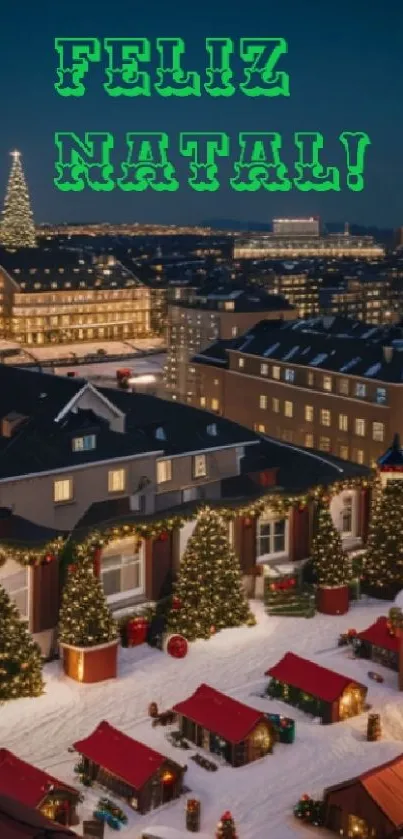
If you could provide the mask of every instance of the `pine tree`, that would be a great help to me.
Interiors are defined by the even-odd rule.
[[[190,538],[180,566],[178,580],[174,586],[171,611],[168,616],[167,628],[169,632],[182,634],[189,642],[199,638],[208,638],[217,630],[228,627],[238,626],[246,622],[250,614],[247,601],[242,588],[241,572],[238,559],[229,545],[226,523],[219,514],[207,507],[199,513],[194,535]]]
[[[95,576],[92,565],[86,561],[79,560],[76,565],[71,566],[63,592],[61,608],[59,618],[59,641],[73,646],[84,647],[90,647],[109,642],[118,637],[118,629],[107,604],[100,580]]]
[[[226,811],[221,817],[220,821],[217,826],[216,839],[238,839],[234,820],[230,812]]]
[[[0,241],[7,249],[36,247],[35,230],[28,190],[21,162],[20,152],[14,151],[12,155],[13,160],[6,192],[4,207],[0,227]]]
[[[28,630],[25,622],[21,620],[18,610],[3,587],[0,585],[0,702],[12,699],[40,696],[43,692],[44,686],[42,676],[42,660],[40,648],[34,641]]]
[[[375,593],[386,598],[392,597],[403,588],[403,482],[390,480],[386,485],[374,506],[369,533],[364,566],[364,588],[370,592]]]
[[[313,540],[311,555],[319,586],[341,586],[347,583],[350,577],[350,572],[347,558],[343,550],[340,535],[333,523],[329,507],[325,502],[319,505],[317,512],[316,534]]]

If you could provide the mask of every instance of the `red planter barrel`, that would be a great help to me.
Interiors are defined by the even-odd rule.
[[[59,643],[63,656],[63,667],[65,674],[76,681],[86,683],[94,683],[116,678],[117,676],[117,664],[119,640],[114,641],[93,647],[83,648],[70,645],[63,643]]]
[[[143,617],[137,617],[132,619],[128,622],[126,631],[127,635],[127,643],[129,647],[140,645],[146,642],[149,627],[149,623],[147,619]]]
[[[349,589],[347,585],[336,587],[318,587],[317,594],[317,608],[319,612],[329,615],[341,615],[347,613],[349,609]]]

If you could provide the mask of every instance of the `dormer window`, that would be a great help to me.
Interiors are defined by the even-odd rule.
[[[78,452],[94,450],[96,447],[96,435],[92,434],[73,438],[72,447],[74,452]]]
[[[212,423],[207,426],[207,433],[211,436],[217,436],[218,434],[217,424],[216,423]]]
[[[155,438],[159,440],[165,441],[166,439],[166,435],[164,430],[162,427],[158,427],[156,430],[155,434]]]

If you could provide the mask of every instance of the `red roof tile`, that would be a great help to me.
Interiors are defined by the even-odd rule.
[[[174,706],[173,710],[213,733],[232,743],[238,743],[245,739],[261,720],[267,721],[263,713],[225,695],[206,684],[201,684],[192,696]]]
[[[400,645],[400,639],[395,636],[390,635],[387,628],[387,617],[380,617],[377,621],[365,630],[357,634],[357,637],[361,640],[366,641],[373,645],[392,652],[398,652]]]
[[[78,791],[67,785],[45,772],[25,762],[6,749],[0,749],[0,795],[8,796],[17,800],[21,803],[35,809],[43,801],[52,786],[62,790],[68,790],[79,795]]]
[[[102,721],[90,736],[73,744],[76,751],[93,762],[115,775],[138,792],[144,785],[160,768],[167,758],[144,744],[135,740],[112,726],[107,721]]]
[[[341,675],[301,657],[289,652],[274,666],[267,670],[265,674],[326,702],[333,702],[339,698],[347,686],[353,683],[358,684],[354,679]]]
[[[403,754],[396,758],[373,768],[359,776],[329,788],[325,789],[325,796],[332,792],[344,789],[358,784],[362,785],[375,803],[395,827],[403,827]]]

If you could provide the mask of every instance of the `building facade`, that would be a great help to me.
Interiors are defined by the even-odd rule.
[[[323,236],[312,233],[304,235],[267,233],[259,234],[255,233],[236,237],[234,243],[234,259],[256,260],[263,259],[284,259],[331,258],[336,259],[345,258],[366,259],[370,260],[383,258],[385,251],[383,246],[377,244],[371,236],[353,236],[348,233],[338,234],[331,234]]]

